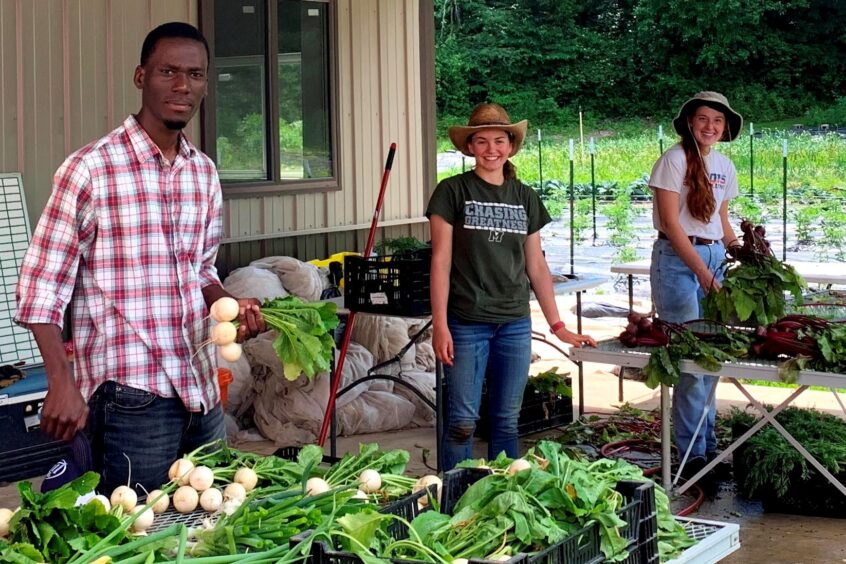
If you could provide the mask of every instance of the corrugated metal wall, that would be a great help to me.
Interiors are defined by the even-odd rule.
[[[385,157],[391,141],[399,144],[383,209],[380,237],[414,236],[427,239],[427,226],[422,217],[434,174],[434,162],[430,162],[424,109],[430,84],[422,85],[420,28],[421,2],[431,4],[431,0],[338,0],[337,33],[338,80],[340,191],[312,194],[268,196],[226,200],[224,224],[228,243],[222,247],[219,263],[223,272],[263,255],[286,254],[306,260],[335,252],[362,248],[375,206]],[[113,129],[140,106],[140,97],[131,80],[146,31],[163,21],[180,20],[198,24],[198,0],[0,0],[0,172],[22,172],[31,221],[35,223],[49,196],[53,172],[67,154]],[[192,140],[199,140],[199,120],[195,118],[187,133]]]
[[[106,133],[121,123],[126,116],[140,108],[140,95],[132,83],[132,74],[137,63],[142,41],[149,29],[161,22],[179,19],[197,23],[197,0],[0,0],[0,172],[22,172],[31,221],[34,225],[49,196],[53,172],[69,153]],[[199,140],[199,123],[193,123],[188,132],[192,140]]]
[[[391,142],[396,142],[398,147],[383,207],[382,222],[391,226],[380,230],[379,237],[413,236],[425,240],[428,236],[428,226],[422,218],[431,188],[430,172],[434,163],[427,163],[422,109],[424,86],[421,82],[420,0],[347,0],[338,3],[337,37],[339,100],[340,191],[290,196],[285,195],[228,200],[225,227],[231,243],[223,248],[220,263],[237,265],[266,254],[292,255],[306,260],[325,256],[341,250],[359,250],[363,247],[375,207],[386,156]],[[306,236],[258,242],[271,233],[284,234],[307,232]]]

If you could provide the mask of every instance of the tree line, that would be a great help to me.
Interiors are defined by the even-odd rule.
[[[536,125],[572,123],[581,107],[595,117],[670,117],[685,98],[700,90],[720,90],[749,121],[771,121],[804,115],[816,108],[838,108],[830,118],[846,122],[846,1],[838,0],[616,0],[435,0],[437,105],[440,117],[466,117],[475,104],[486,100],[502,103],[514,117],[527,118]]]

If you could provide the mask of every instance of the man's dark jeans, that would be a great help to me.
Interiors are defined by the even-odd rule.
[[[168,468],[179,456],[192,451],[201,445],[225,436],[223,412],[220,403],[205,414],[189,412],[179,398],[163,398],[142,390],[109,381],[100,386],[89,401],[90,411],[87,430],[91,443],[95,470],[102,475],[97,491],[108,496],[119,485],[141,486],[149,492],[168,482]],[[142,495],[144,490],[137,488]]]

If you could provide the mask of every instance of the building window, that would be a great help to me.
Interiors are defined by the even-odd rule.
[[[203,139],[204,149],[215,158],[225,193],[264,192],[289,189],[327,189],[337,187],[336,174],[334,121],[333,28],[333,0],[206,0],[201,3],[203,28],[213,44],[213,55],[210,93],[205,106]]]

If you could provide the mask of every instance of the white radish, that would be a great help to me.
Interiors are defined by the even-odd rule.
[[[188,482],[197,492],[202,492],[212,487],[214,479],[214,474],[212,470],[205,466],[198,466],[191,471]]]
[[[382,484],[381,477],[378,471],[371,469],[366,469],[361,472],[358,480],[359,488],[366,493],[375,493],[380,489]]]
[[[237,318],[239,314],[240,308],[238,301],[230,297],[222,297],[215,301],[210,308],[210,314],[212,318],[219,322],[230,322]]]
[[[189,485],[185,485],[178,488],[173,495],[173,505],[177,512],[185,514],[194,511],[197,507],[199,500],[199,495],[195,489]]]
[[[135,507],[137,503],[137,495],[135,491],[127,486],[118,486],[112,493],[110,499],[111,504],[113,507],[122,506],[124,511],[127,513],[131,512]]]
[[[111,509],[111,505],[110,500],[103,495],[97,493],[88,503],[95,501],[99,502],[102,505],[106,512],[109,512]]]
[[[246,499],[246,490],[242,484],[236,482],[227,485],[224,489],[223,493],[224,501],[234,501],[240,503]]]
[[[359,488],[353,496],[353,499],[359,499],[367,501],[369,501],[369,495],[360,489]]]
[[[457,558],[453,560],[452,560],[451,564],[467,564],[469,563],[468,559],[464,558]]]
[[[214,344],[221,346],[227,345],[235,342],[237,335],[237,329],[233,323],[226,321],[219,323],[212,328],[211,335],[211,339]]]
[[[201,507],[207,512],[212,513],[219,510],[223,502],[223,496],[220,490],[216,488],[209,488],[201,493],[199,502]]]
[[[153,524],[154,518],[154,513],[151,508],[144,509],[144,506],[137,506],[132,511],[133,514],[140,513],[131,526],[132,531],[136,533],[143,533]]]
[[[431,485],[436,486],[436,498],[440,501],[442,486],[442,481],[438,476],[432,475],[427,475],[418,479],[415,483],[412,489],[412,493],[416,493],[424,489],[428,491]],[[429,496],[428,495],[421,497],[418,501],[418,505],[425,507],[429,502]]]
[[[221,358],[228,362],[235,362],[239,360],[241,356],[242,352],[242,347],[237,343],[233,342],[219,347],[219,351]]]
[[[188,478],[191,472],[194,468],[193,462],[185,458],[182,458],[175,461],[171,466],[168,473],[168,476],[171,481],[175,481],[179,486],[188,484]]]
[[[241,484],[247,492],[252,491],[256,486],[259,478],[253,469],[245,467],[241,467],[236,473],[234,477],[234,482]]]
[[[161,490],[156,489],[148,493],[147,498],[147,502],[153,502],[151,508],[154,514],[160,514],[166,511],[169,505],[169,496]]]
[[[306,496],[315,496],[326,492],[330,490],[328,483],[324,479],[317,477],[313,477],[308,479],[306,483]]]
[[[232,500],[230,499],[223,502],[221,506],[220,511],[226,515],[231,515],[235,513],[242,504],[242,501]]]
[[[0,508],[0,537],[4,537],[8,536],[10,529],[10,522],[14,514],[14,512],[6,508]]]
[[[530,470],[532,466],[527,460],[521,458],[517,458],[508,467],[507,471],[509,475],[513,475],[521,471]]]

